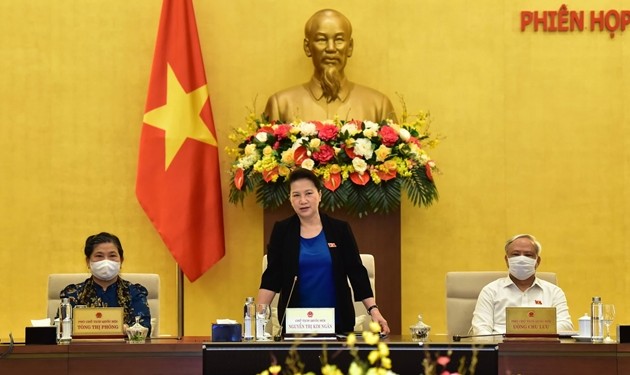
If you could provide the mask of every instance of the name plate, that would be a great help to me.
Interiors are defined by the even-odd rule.
[[[506,307],[506,335],[557,335],[556,314],[556,307]]]
[[[72,337],[124,337],[124,332],[123,307],[83,307],[73,309],[73,326]]]
[[[335,308],[287,308],[285,317],[286,321],[286,334],[335,334]]]

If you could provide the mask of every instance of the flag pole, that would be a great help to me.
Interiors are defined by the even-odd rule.
[[[177,315],[178,319],[177,324],[177,339],[180,340],[183,338],[184,334],[184,275],[182,270],[177,263]]]

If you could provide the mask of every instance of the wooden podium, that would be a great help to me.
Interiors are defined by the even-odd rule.
[[[374,256],[376,269],[375,273],[376,279],[376,287],[375,296],[381,312],[387,321],[393,335],[401,334],[401,250],[400,208],[390,213],[382,215],[372,214],[362,218],[350,216],[341,210],[326,213],[333,217],[349,222],[361,253],[368,253]],[[292,207],[287,203],[276,209],[264,209],[264,253],[266,253],[266,246],[275,222],[285,219],[294,214]]]

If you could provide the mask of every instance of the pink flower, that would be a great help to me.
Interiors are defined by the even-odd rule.
[[[287,137],[291,129],[291,125],[287,124],[282,124],[277,126],[278,127],[274,129],[273,133],[277,138],[279,140],[283,139]]]
[[[380,129],[379,134],[382,139],[385,146],[391,147],[395,145],[399,138],[399,137],[395,130],[389,126],[384,126]]]
[[[437,358],[437,363],[441,365],[442,366],[446,366],[450,361],[450,357],[446,356],[439,356],[441,357]]]
[[[318,138],[319,138],[324,141],[328,141],[334,139],[337,135],[339,131],[339,129],[334,125],[330,124],[326,124],[321,126],[321,128],[319,128]]]
[[[314,160],[315,160],[322,164],[326,164],[327,163],[334,158],[335,154],[335,153],[334,149],[330,146],[325,144],[320,146],[318,151],[313,152],[312,156]]]

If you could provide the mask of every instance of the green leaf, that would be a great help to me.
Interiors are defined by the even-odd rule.
[[[288,200],[289,194],[289,185],[284,180],[280,181],[280,179],[275,183],[267,183],[261,179],[256,192],[257,200],[265,209],[269,208],[273,209],[278,207]]]
[[[406,193],[413,205],[417,206],[422,205],[426,207],[430,206],[433,202],[433,201],[438,199],[438,192],[434,182],[427,177],[424,167],[413,168],[411,177],[404,179],[404,186]]]

